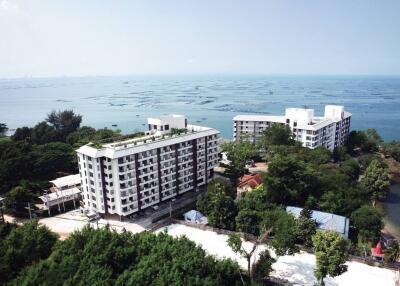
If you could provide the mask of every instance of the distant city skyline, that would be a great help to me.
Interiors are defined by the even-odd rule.
[[[0,78],[118,75],[228,74],[315,75],[400,75],[400,1],[392,0],[318,1],[260,0],[238,1],[227,0],[211,1],[178,0],[124,1],[111,2],[101,1],[0,0]]]

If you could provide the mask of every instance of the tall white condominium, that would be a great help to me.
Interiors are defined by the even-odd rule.
[[[169,115],[158,118],[148,118],[148,131],[132,139],[124,139],[105,144],[91,143],[83,146],[77,150],[79,168],[82,181],[83,199],[86,209],[106,215],[116,215],[124,217],[189,191],[196,191],[198,187],[206,184],[213,175],[213,168],[217,165],[219,148],[219,131],[211,128],[187,124],[187,119],[180,115]]]
[[[304,147],[315,148],[319,146],[325,146],[331,150],[338,146],[345,144],[348,138],[350,126],[351,113],[345,111],[343,106],[326,105],[324,116],[320,117],[314,116],[314,109],[292,108],[286,108],[284,116],[250,115],[238,115],[233,118],[234,130],[234,140],[236,141],[245,137],[255,142],[261,137],[264,130],[274,124],[286,125],[292,130],[294,139],[301,142]]]

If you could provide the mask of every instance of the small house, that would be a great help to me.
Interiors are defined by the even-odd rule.
[[[238,199],[242,197],[244,193],[248,192],[252,190],[258,186],[262,184],[262,177],[260,173],[255,173],[257,174],[246,174],[240,178],[240,180],[237,189],[237,197]]]

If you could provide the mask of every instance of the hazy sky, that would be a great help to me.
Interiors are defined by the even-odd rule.
[[[0,77],[43,76],[115,75],[132,74],[253,73],[278,74],[400,74],[400,0],[307,0],[278,0],[274,1],[264,0],[179,0],[108,1],[56,0],[0,0]]]

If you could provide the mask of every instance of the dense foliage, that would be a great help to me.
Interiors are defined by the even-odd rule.
[[[226,174],[230,179],[233,185],[237,183],[239,178],[245,174],[246,170],[246,164],[250,158],[257,157],[259,152],[257,147],[251,142],[245,138],[235,142],[230,142],[224,143],[221,147],[223,152],[226,152],[227,158],[230,162],[230,164],[226,165]]]
[[[378,199],[382,199],[386,197],[389,187],[390,183],[389,181],[388,170],[381,165],[378,160],[373,160],[369,165],[366,170],[361,182],[364,188],[374,201]]]
[[[5,283],[15,277],[21,270],[30,265],[48,257],[51,253],[53,247],[57,240],[57,235],[51,232],[45,226],[39,226],[37,221],[33,220],[23,225],[18,227],[7,224],[0,224],[1,233],[0,246],[0,285]]]
[[[127,232],[119,234],[106,228],[100,229],[85,228],[71,235],[68,239],[56,245],[50,257],[35,264],[22,273],[13,281],[11,285],[147,285],[241,285],[239,265],[231,260],[217,260],[185,237],[175,239],[164,233],[156,235],[149,233],[134,234]]]
[[[197,209],[207,216],[209,225],[219,228],[230,229],[234,229],[235,225],[234,219],[236,214],[236,208],[233,197],[234,197],[234,190],[230,184],[225,180],[221,178],[215,178],[208,184],[207,188],[207,192],[203,198],[199,198],[197,202]]]
[[[394,141],[387,143],[383,144],[382,149],[382,150],[385,154],[393,157],[396,161],[400,162],[400,142],[398,141]]]
[[[97,130],[86,126],[80,127],[82,116],[74,113],[71,109],[64,111],[54,111],[50,113],[45,121],[40,122],[33,127],[25,127],[17,128],[12,137],[8,140],[0,140],[0,194],[7,194],[4,196],[15,199],[9,200],[8,209],[16,213],[23,211],[23,207],[17,210],[19,204],[25,207],[27,202],[31,202],[31,198],[40,194],[43,189],[47,189],[49,185],[48,181],[57,177],[73,173],[77,173],[77,168],[76,155],[74,150],[82,145],[90,142],[121,135],[119,130],[115,131],[106,128]],[[23,196],[20,189],[12,189],[16,187],[21,187],[25,189]]]
[[[299,217],[296,220],[296,242],[303,245],[307,247],[312,247],[312,237],[316,232],[317,225],[316,224],[315,220],[312,219],[312,211],[306,207],[301,211],[301,212]]]
[[[383,228],[382,216],[380,214],[376,209],[368,205],[366,205],[361,207],[353,212],[350,219],[357,233],[360,242],[370,242],[374,243],[379,240],[381,231]]]

